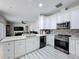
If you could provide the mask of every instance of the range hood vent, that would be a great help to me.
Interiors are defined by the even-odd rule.
[[[64,4],[60,3],[56,5],[56,8],[58,8],[62,6]]]

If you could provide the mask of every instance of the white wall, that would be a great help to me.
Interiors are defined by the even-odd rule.
[[[4,20],[4,19],[1,15],[0,18],[0,23],[6,24],[6,20]]]

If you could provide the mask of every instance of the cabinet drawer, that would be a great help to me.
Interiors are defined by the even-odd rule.
[[[14,59],[14,56],[10,55],[12,54],[8,54],[3,58],[6,59]]]
[[[3,43],[3,53],[5,57],[3,58],[6,59],[13,59],[14,57],[14,42],[5,42],[7,43]]]

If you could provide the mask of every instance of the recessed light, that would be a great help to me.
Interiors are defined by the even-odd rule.
[[[41,3],[39,3],[39,7],[42,7],[44,5]]]

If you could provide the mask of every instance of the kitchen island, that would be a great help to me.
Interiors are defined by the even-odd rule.
[[[0,59],[16,59],[24,55],[34,51],[38,49],[39,49],[40,43],[39,36],[37,35],[38,36],[34,35],[28,35],[24,36],[17,36],[7,37],[1,41],[0,50]]]

